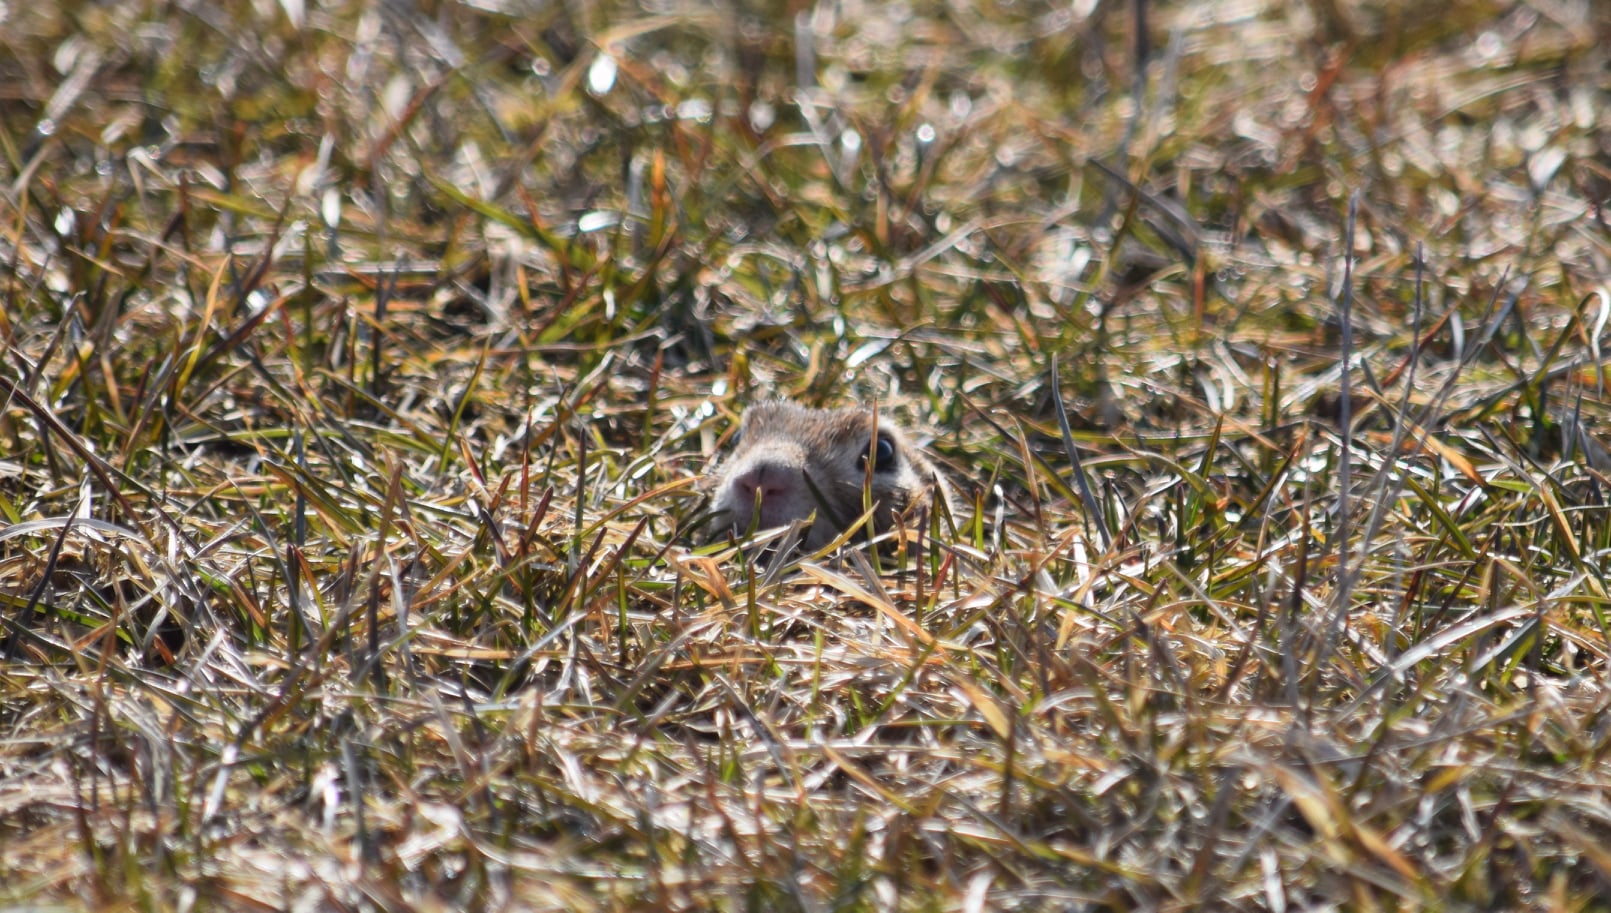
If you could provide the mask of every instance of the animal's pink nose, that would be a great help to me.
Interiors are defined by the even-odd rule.
[[[795,485],[794,473],[787,467],[771,463],[761,463],[751,467],[733,479],[731,483],[734,487],[740,503],[754,505],[758,494],[762,503],[786,496]]]

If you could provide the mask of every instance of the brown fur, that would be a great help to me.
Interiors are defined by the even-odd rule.
[[[821,548],[864,514],[863,488],[870,477],[865,465],[872,454],[875,464],[870,486],[874,526],[880,533],[893,527],[902,516],[916,516],[922,509],[950,503],[948,485],[938,470],[893,421],[860,407],[832,410],[806,408],[780,399],[752,405],[745,413],[733,451],[711,472],[714,511],[713,532],[741,535],[750,530],[780,527],[815,514],[815,519],[802,541],[807,549]],[[890,445],[886,456],[879,460],[873,440],[875,425],[878,436]],[[760,517],[755,517],[757,488],[760,492]]]

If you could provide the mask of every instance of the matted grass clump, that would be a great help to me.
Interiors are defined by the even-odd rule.
[[[1605,336],[1611,305],[1611,8],[1597,2],[898,4],[150,3],[6,4],[0,17],[0,907],[22,909],[589,910],[1607,909],[1611,886],[1611,805]],[[956,484],[957,506],[898,541],[760,561],[708,529],[702,474],[749,403],[778,394],[815,406],[869,402],[916,429]]]

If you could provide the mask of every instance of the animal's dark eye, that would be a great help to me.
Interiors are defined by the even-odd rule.
[[[897,465],[897,455],[895,442],[890,436],[880,433],[870,449],[872,454],[874,472],[886,472],[893,471]],[[864,452],[861,459],[861,465],[865,470],[868,454]]]

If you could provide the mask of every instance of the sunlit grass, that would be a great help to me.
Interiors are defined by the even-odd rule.
[[[830,4],[734,9],[696,5],[392,6],[13,4],[0,40],[0,903],[18,908],[787,910],[1601,908],[1607,886],[1607,614],[1603,335],[1611,21],[1598,4],[1557,4]],[[901,545],[758,562],[724,541],[705,542],[701,476],[750,402],[775,394],[819,406],[871,401],[915,428],[956,485],[956,509]]]

